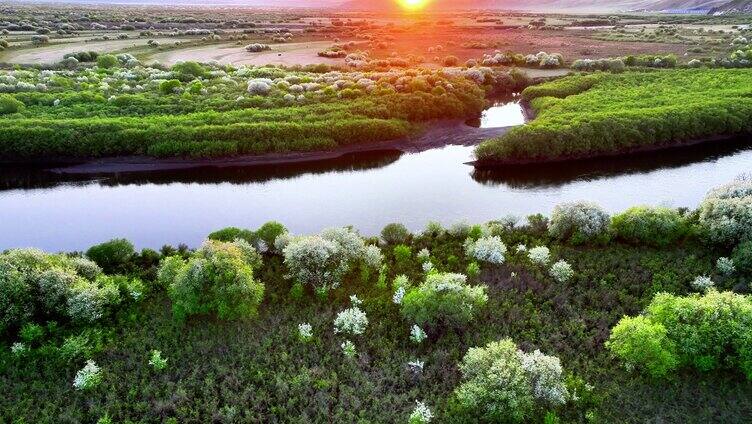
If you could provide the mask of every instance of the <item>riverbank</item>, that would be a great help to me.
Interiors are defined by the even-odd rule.
[[[466,124],[464,120],[444,120],[426,124],[425,129],[417,135],[386,141],[370,142],[339,146],[334,149],[322,151],[279,153],[274,153],[259,155],[245,155],[233,157],[204,159],[180,158],[162,159],[144,156],[132,156],[103,158],[85,162],[53,167],[51,171],[60,174],[99,174],[106,173],[163,171],[210,167],[220,168],[246,166],[275,165],[322,161],[341,157],[348,154],[384,150],[393,150],[405,153],[415,153],[451,145],[474,146],[486,139],[503,135],[513,127],[489,128],[475,128]]]

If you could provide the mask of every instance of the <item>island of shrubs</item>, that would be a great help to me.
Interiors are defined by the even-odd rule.
[[[338,70],[322,65],[285,69],[273,67],[235,67],[184,62],[169,68],[143,66],[130,54],[92,56],[88,53],[78,53],[68,59],[96,60],[96,66],[57,70],[16,70],[0,72],[0,118],[4,129],[0,135],[0,160],[73,158],[130,155],[211,157],[330,149],[341,145],[397,139],[416,132],[420,123],[437,119],[465,119],[479,114],[485,107],[487,93],[511,93],[528,83],[520,74],[483,68],[411,69],[363,71]]]
[[[475,151],[480,162],[536,162],[619,154],[642,149],[656,149],[706,139],[748,134],[752,129],[748,118],[752,112],[752,103],[746,93],[752,77],[748,71],[731,69],[685,69],[658,72],[600,73],[569,76],[561,79],[525,89],[522,94],[523,101],[529,104],[536,115],[535,119],[524,126],[516,128],[501,137],[485,141]]]
[[[116,239],[93,247],[83,253],[49,254],[33,249],[11,249],[0,255],[0,378],[7,393],[0,402],[2,420],[118,422],[136,421],[431,422],[624,422],[624,402],[642,405],[630,415],[637,422],[666,411],[655,389],[675,399],[671,417],[686,416],[697,396],[729,405],[718,418],[725,422],[741,421],[750,404],[752,373],[752,299],[748,296],[752,265],[752,178],[744,176],[711,192],[696,210],[640,206],[612,216],[593,203],[578,202],[559,205],[550,216],[532,215],[523,224],[511,216],[480,225],[430,223],[416,234],[399,224],[387,225],[378,237],[364,237],[351,227],[325,229],[316,235],[294,235],[281,223],[270,222],[255,230],[231,227],[215,232],[196,250],[183,246],[137,252],[128,240]],[[688,421],[708,419],[703,413]]]

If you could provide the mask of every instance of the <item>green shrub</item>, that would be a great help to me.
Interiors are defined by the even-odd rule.
[[[611,225],[617,237],[624,241],[635,244],[645,244],[655,246],[667,246],[680,240],[688,234],[689,227],[684,217],[676,210],[663,207],[654,207],[640,206],[631,208],[620,214],[613,216]]]
[[[174,276],[167,289],[172,303],[173,313],[178,320],[183,320],[189,316],[199,314],[214,314],[221,319],[232,319],[252,317],[256,315],[264,294],[264,285],[254,279],[252,267],[239,244],[213,241],[208,241],[186,261],[179,258],[169,258],[164,262],[160,271],[160,279],[167,280],[170,276]],[[178,260],[184,262],[178,267]]]
[[[163,94],[167,95],[171,94],[175,94],[177,89],[179,89],[182,85],[180,81],[176,79],[167,80],[160,83],[159,87],[159,91]]]
[[[503,423],[534,422],[532,414],[536,406],[544,407],[560,405],[566,402],[569,395],[563,380],[563,371],[558,358],[545,355],[538,351],[531,353],[522,352],[511,339],[488,343],[485,347],[469,349],[459,366],[463,376],[463,382],[454,392],[465,422]]]
[[[264,243],[268,249],[273,249],[275,241],[279,236],[288,232],[287,228],[282,224],[273,220],[262,225],[255,233],[257,239]]]
[[[93,246],[86,251],[86,256],[97,264],[106,272],[111,273],[125,270],[127,266],[135,254],[135,250],[133,244],[129,241],[125,239],[114,239],[107,242]]]
[[[25,107],[24,103],[18,100],[14,97],[10,95],[6,94],[0,94],[0,115],[10,114],[15,113],[22,111]]]
[[[232,242],[238,239],[241,239],[253,244],[256,242],[257,238],[256,234],[252,230],[242,229],[235,227],[228,227],[214,232],[208,235],[208,239],[213,240],[227,242]]]
[[[406,319],[421,326],[430,326],[434,328],[459,328],[471,322],[477,315],[488,300],[485,286],[471,286],[466,283],[466,276],[459,274],[441,273],[432,273],[427,276],[425,281],[417,287],[409,289],[402,300],[401,312]]]
[[[412,258],[412,250],[409,246],[402,244],[393,247],[393,252],[396,262],[398,266],[403,267],[408,266]]]
[[[752,240],[752,176],[746,175],[740,175],[735,181],[721,186],[710,191],[699,207],[699,223],[709,241],[716,244],[731,246],[741,241]]]
[[[650,374],[660,378],[675,368],[691,366],[703,371],[708,371],[720,368],[739,368],[752,380],[752,360],[750,347],[752,322],[752,301],[749,297],[729,292],[720,293],[710,289],[704,296],[694,295],[683,297],[662,293],[656,295],[646,309],[643,317],[622,319],[612,331],[609,348],[629,365],[644,367]]]
[[[752,241],[747,241],[739,244],[733,251],[732,258],[733,263],[736,270],[743,275],[752,276]]]
[[[191,61],[187,61],[185,62],[177,63],[170,69],[174,72],[178,74],[180,80],[186,82],[192,80],[196,78],[204,77],[207,73],[207,69],[199,63]]]
[[[606,344],[607,348],[624,362],[628,369],[642,369],[652,376],[657,378],[665,376],[676,368],[679,362],[676,355],[674,343],[668,339],[666,329],[662,324],[653,322],[645,317],[623,317],[612,330],[609,340]]]
[[[392,223],[387,225],[382,229],[381,234],[382,239],[388,244],[397,245],[406,243],[409,239],[411,235],[410,231],[403,225],[398,223]]]
[[[106,69],[113,68],[121,65],[116,56],[109,54],[104,54],[106,55],[101,55],[97,57],[96,62],[98,67]]]

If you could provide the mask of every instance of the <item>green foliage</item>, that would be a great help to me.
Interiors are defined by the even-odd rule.
[[[213,240],[227,242],[232,242],[238,239],[244,240],[250,243],[254,243],[257,239],[256,235],[253,231],[245,229],[241,229],[236,227],[228,227],[223,229],[213,232],[208,235],[208,239]]]
[[[392,223],[387,225],[382,229],[381,234],[382,239],[388,244],[397,245],[406,243],[411,235],[410,231],[403,225],[398,223]]]
[[[190,61],[178,63],[172,67],[172,71],[178,74],[180,80],[186,82],[192,80],[196,78],[204,77],[208,72],[206,68],[200,64],[196,62]]]
[[[656,72],[631,72],[619,74],[603,73],[571,76],[526,89],[522,96],[537,113],[536,119],[524,126],[515,128],[499,138],[488,140],[475,149],[480,160],[532,161],[613,154],[651,146],[659,147],[716,136],[743,134],[752,131],[752,122],[746,118],[752,114],[752,103],[747,90],[752,80],[749,72],[745,70],[692,69]]]
[[[733,263],[737,271],[744,275],[752,276],[752,241],[747,241],[739,244],[734,250],[732,256]]]
[[[123,271],[135,254],[135,250],[133,244],[129,241],[125,239],[114,239],[107,242],[93,246],[86,251],[86,256],[97,264],[106,272],[114,272]]]
[[[114,55],[108,54],[98,56],[96,60],[97,66],[101,68],[108,69],[118,66],[120,64],[117,58]]]
[[[288,232],[287,228],[282,224],[273,220],[262,225],[255,233],[256,238],[264,243],[266,247],[270,249],[274,248],[275,241],[279,236]]]
[[[689,231],[689,226],[685,218],[675,209],[660,207],[637,206],[629,209],[620,214],[613,216],[611,226],[618,238],[624,241],[635,244],[643,244],[653,246],[666,246],[677,242],[685,237]]]
[[[643,369],[650,375],[657,378],[664,377],[678,366],[678,360],[674,343],[668,339],[666,329],[662,324],[653,322],[645,317],[640,316],[636,317],[623,317],[612,330],[609,340],[605,345],[626,364],[628,369]]]
[[[661,377],[678,367],[691,366],[703,371],[708,371],[721,368],[738,368],[752,380],[752,361],[750,348],[752,321],[752,298],[732,293],[711,290],[706,294],[683,297],[665,293],[657,294],[646,309],[643,317],[623,319],[613,330],[609,345],[613,352],[628,364],[644,367],[652,376]]]
[[[516,344],[510,339],[492,342],[481,348],[470,348],[459,366],[465,381],[454,392],[464,415],[468,418],[468,422],[475,420],[486,423],[500,423],[521,422],[529,416],[534,404],[534,400],[530,388],[530,382],[520,361]]]
[[[417,287],[408,290],[402,301],[401,311],[403,316],[410,321],[422,326],[426,325],[435,328],[460,328],[471,322],[479,313],[488,300],[485,286],[471,286],[466,283],[466,277],[460,274],[440,273],[430,273],[424,282]]]
[[[0,94],[0,115],[16,113],[22,111],[25,107],[24,103],[11,96],[7,94]]]
[[[159,86],[159,90],[162,94],[167,95],[176,93],[177,91],[182,85],[180,81],[176,79],[171,79],[173,80],[168,80],[161,82]]]
[[[172,303],[173,312],[176,319],[183,320],[189,316],[199,314],[216,314],[218,318],[226,320],[256,316],[264,293],[264,285],[254,280],[252,267],[240,244],[208,241],[186,261],[179,258],[173,258],[166,260],[160,269],[160,278],[166,282],[172,277],[168,289]]]

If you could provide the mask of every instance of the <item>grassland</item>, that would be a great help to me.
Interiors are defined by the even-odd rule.
[[[709,138],[745,134],[752,132],[752,73],[748,70],[702,70],[698,69],[624,73],[616,74],[601,73],[571,76],[527,89],[522,94],[524,101],[529,103],[537,118],[528,124],[515,129],[500,138],[486,141],[477,148],[476,155],[481,162],[540,162],[618,154],[640,149],[656,149]]]

